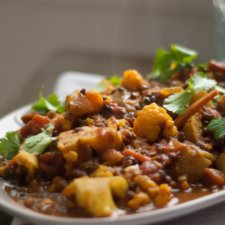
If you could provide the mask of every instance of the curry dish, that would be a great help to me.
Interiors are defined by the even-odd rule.
[[[31,110],[22,116],[23,126],[17,131],[13,131],[6,134],[5,138],[0,139],[0,175],[5,182],[4,189],[9,196],[20,204],[33,210],[44,214],[65,217],[96,217],[119,216],[167,207],[197,198],[223,189],[225,184],[225,117],[225,66],[213,60],[203,65],[195,65],[193,61],[197,52],[174,45],[167,51],[158,49],[151,74],[145,78],[137,70],[128,70],[124,72],[122,78],[115,76],[104,80],[92,90],[80,89],[68,95],[64,102],[60,102],[56,95],[51,95],[45,98],[41,95],[38,101],[33,105]]]

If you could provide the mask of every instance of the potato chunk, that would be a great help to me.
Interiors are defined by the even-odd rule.
[[[174,125],[174,122],[170,116],[169,116],[164,108],[160,107],[155,103],[151,103],[153,104],[147,105],[139,112],[137,117],[134,122],[134,131],[137,135],[141,137],[146,138],[150,141],[155,141],[158,139],[160,132],[165,137],[176,136],[178,133],[177,129]]]
[[[171,195],[171,189],[169,185],[165,183],[159,185],[154,182],[151,178],[145,175],[137,175],[134,179],[134,181],[138,186],[141,189],[146,193],[148,194],[151,199],[157,207],[163,207],[170,201]]]
[[[221,153],[218,157],[215,164],[216,164],[216,167],[221,171],[225,173],[225,151]]]
[[[204,185],[210,186],[215,186],[213,185],[222,186],[225,184],[225,174],[222,172],[216,169],[210,168],[205,168],[203,176],[203,182],[206,184]]]
[[[195,149],[193,146],[183,146],[185,147],[181,150],[177,160],[174,165],[172,169],[172,173],[177,177],[184,175],[186,175],[189,182],[197,182],[202,176],[205,168],[207,168],[211,165],[215,158],[212,154],[206,151],[204,151],[196,147]]]
[[[194,143],[198,142],[202,138],[203,126],[201,122],[201,114],[199,113],[197,113],[191,117],[186,123],[183,129],[186,139]]]
[[[84,177],[76,179],[69,184],[63,191],[64,195],[68,197],[74,197],[78,205],[83,208],[90,212],[93,216],[98,217],[110,216],[117,208],[112,196],[119,198],[125,198],[128,188],[127,181],[123,177],[119,176],[113,177],[100,177],[94,178]]]
[[[137,209],[141,207],[142,206],[149,204],[151,200],[150,200],[149,196],[145,193],[144,192],[140,192],[136,194],[135,194],[133,198],[128,202],[129,207],[131,207],[133,209]]]
[[[121,83],[121,85],[125,88],[130,91],[137,91],[141,90],[143,83],[144,85],[144,80],[142,76],[137,72],[139,71],[133,70],[126,70],[128,71],[124,71],[123,75],[123,79]]]
[[[38,167],[38,162],[37,158],[34,154],[27,152],[23,150],[21,150],[14,158],[14,159],[17,163],[18,164],[24,167],[28,170],[28,175],[31,176],[32,176],[36,169],[37,171]]]
[[[100,112],[103,106],[103,101],[102,97],[98,92],[94,91],[83,91],[85,92],[80,91],[76,91],[67,97],[66,102],[66,109],[75,117],[79,117],[88,114],[94,114]]]
[[[79,153],[78,154],[78,158],[82,155],[82,151],[85,158],[85,152],[88,148],[92,148],[98,152],[102,152],[108,149],[113,148],[118,149],[121,147],[122,143],[122,137],[120,133],[116,130],[112,128],[91,127],[85,126],[84,126],[77,132],[71,130],[71,131],[64,132],[59,135],[58,147],[65,157],[70,151]]]

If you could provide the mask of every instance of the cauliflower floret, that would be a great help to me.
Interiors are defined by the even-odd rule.
[[[134,182],[138,185],[139,188],[149,195],[149,196],[154,203],[157,207],[163,207],[170,201],[171,195],[171,189],[168,184],[164,183],[159,185],[154,182],[151,178],[145,175],[138,175],[134,178]]]
[[[159,106],[155,103],[151,103],[153,104],[147,105],[139,112],[137,117],[134,122],[134,131],[137,135],[141,137],[146,138],[150,141],[156,141],[158,137],[161,132],[164,137],[176,136],[178,133],[177,129],[174,125],[174,121],[172,119],[167,113],[165,109]]]
[[[72,182],[65,188],[63,192],[65,196],[70,197],[74,197],[78,205],[86,210],[96,217],[110,216],[117,208],[112,196],[119,198],[125,198],[128,188],[127,181],[123,177],[119,176],[114,177],[100,177],[94,178],[84,177],[76,179]]]
[[[113,148],[118,149],[121,147],[122,143],[122,137],[120,133],[116,130],[112,128],[108,128],[92,127],[84,126],[77,132],[73,131],[73,130],[61,133],[59,136],[58,146],[59,150],[63,153],[64,157],[71,151],[79,153],[78,154],[78,159],[82,157],[84,160],[88,156],[87,151],[88,153],[88,149],[92,148],[98,152],[102,152],[110,148]],[[74,160],[76,160],[76,157],[74,157]]]
[[[112,172],[109,167],[108,167],[104,165],[100,165],[91,175],[93,177],[111,177],[113,176]]]
[[[98,92],[94,91],[77,91],[67,97],[66,102],[66,109],[75,117],[79,117],[88,114],[94,114],[100,112],[103,106],[103,99],[101,95]]]
[[[191,146],[183,146],[185,147],[181,150],[178,158],[174,164],[171,171],[174,176],[178,177],[183,175],[187,176],[188,181],[191,182],[197,182],[202,176],[205,168],[208,168],[212,163],[215,159],[214,155],[206,151],[201,150],[197,147]]]
[[[126,70],[128,71],[124,71],[123,75],[123,79],[121,83],[121,85],[125,88],[130,91],[137,91],[141,89],[143,84],[144,84],[144,80],[142,76],[137,72],[139,71],[133,70]]]
[[[37,171],[38,167],[38,162],[37,158],[34,154],[27,152],[23,150],[21,150],[14,158],[14,159],[17,163],[18,164],[26,168],[28,171],[29,176],[32,176],[36,169]]]

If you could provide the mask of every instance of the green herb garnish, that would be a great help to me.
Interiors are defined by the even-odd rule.
[[[162,48],[157,49],[156,54],[154,59],[152,72],[149,78],[153,78],[161,82],[164,82],[170,79],[173,74],[183,68],[187,66],[190,66],[190,64],[197,56],[197,52],[180,46],[178,45],[171,45],[168,51],[161,49]]]
[[[175,94],[172,95],[165,99],[164,102],[163,106],[168,110],[177,114],[181,114],[185,111],[186,107],[189,103],[191,99],[192,95],[193,96],[192,92],[184,91],[183,92]]]
[[[43,115],[45,115],[47,112],[52,111],[59,113],[61,113],[65,112],[65,104],[61,102],[60,101],[57,95],[53,94],[50,95],[46,98],[44,98],[42,94],[41,92],[38,101],[32,105],[32,109],[37,112]]]
[[[189,90],[195,92],[192,94],[194,94],[200,91],[207,91],[212,89],[215,88],[216,84],[217,84],[215,80],[207,78],[204,74],[197,74],[189,78],[188,82],[188,87],[187,87]]]
[[[106,77],[105,80],[109,82],[115,87],[119,87],[121,83],[122,79],[122,78],[116,75],[114,75],[110,77]],[[94,89],[95,91],[102,92],[107,88],[107,82],[104,82],[104,78],[103,81],[99,82]]]
[[[7,132],[5,138],[1,138],[0,141],[0,154],[4,156],[7,159],[12,159],[18,152],[20,144],[20,140],[19,136],[17,132]]]
[[[108,77],[105,79],[110,82],[113,86],[117,87],[120,86],[122,78],[116,75],[112,75],[114,76]]]
[[[22,145],[21,146],[20,139],[18,133],[19,132],[8,132],[5,137],[0,139],[0,154],[4,156],[7,159],[11,159],[20,151],[18,150],[23,150],[31,153],[35,155],[38,155],[42,153],[56,138],[52,136],[52,132],[53,126],[48,126],[47,128],[42,130],[42,132],[36,135],[26,138]]]
[[[23,144],[21,145],[20,150],[22,150],[26,151],[35,155],[39,155],[39,154],[43,153],[43,151],[57,138],[53,137],[52,136],[51,131],[53,127],[51,126],[47,127],[49,128],[43,129],[43,131],[42,132],[36,135],[26,138]]]
[[[174,113],[178,114],[182,114],[185,110],[187,106],[188,106],[193,95],[201,91],[208,91],[214,89],[212,88],[216,88],[216,81],[213,80],[205,77],[201,74],[197,74],[188,79],[187,85],[188,84],[186,89],[182,92],[180,93],[174,94],[165,99],[164,102],[163,106],[168,110]]]
[[[213,132],[214,136],[215,139],[219,139],[225,136],[225,118],[214,118],[216,119],[212,119],[208,125],[207,129],[212,132]]]

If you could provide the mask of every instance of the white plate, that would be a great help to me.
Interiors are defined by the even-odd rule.
[[[133,225],[152,224],[181,216],[219,203],[225,200],[225,190],[202,197],[188,202],[165,208],[159,209],[152,211],[142,213],[123,216],[116,218],[111,217],[109,218],[66,218],[49,216],[38,213],[31,210],[20,205],[12,200],[3,190],[3,183],[4,182],[0,181],[0,208],[5,211],[14,216],[16,216],[28,222],[32,222],[33,224],[52,225],[122,225]],[[5,117],[0,120],[0,136],[2,136],[8,131],[14,130],[19,128],[18,117],[28,110],[30,106],[26,106],[11,113]],[[99,78],[92,80],[91,75],[83,77],[83,78],[88,80],[90,86],[90,80],[94,81],[93,82],[93,86],[99,79]],[[74,73],[75,76],[73,81],[77,84],[79,83],[76,78],[76,73]],[[57,84],[60,85],[60,82]]]

